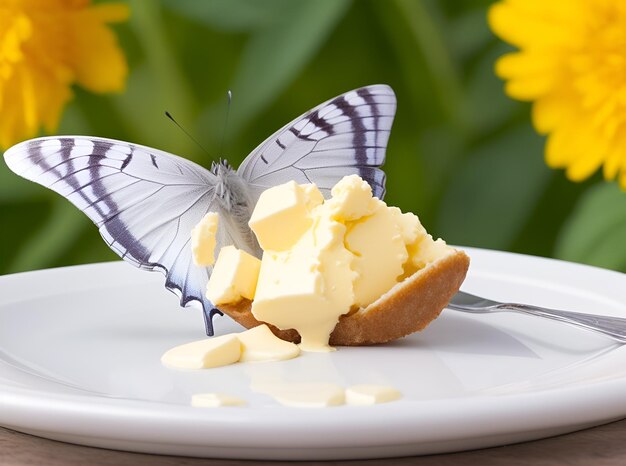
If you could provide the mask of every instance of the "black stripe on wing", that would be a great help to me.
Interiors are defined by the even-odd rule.
[[[22,143],[8,150],[5,154],[7,165],[18,174],[49,188],[64,196],[80,209],[98,226],[105,241],[124,260],[144,270],[158,270],[165,274],[167,288],[179,296],[182,307],[197,301],[211,317],[220,311],[215,310],[204,294],[210,270],[193,266],[189,243],[191,230],[209,210],[217,210],[214,202],[215,177],[207,170],[191,162],[164,152],[119,141],[80,137],[61,137],[57,138],[42,138]],[[207,331],[214,334],[209,319]]]
[[[359,166],[359,174],[363,179],[367,179],[367,175],[360,170],[361,167],[365,167],[369,165],[366,151],[367,147],[366,134],[366,129],[358,113],[358,107],[350,104],[347,100],[345,96],[339,96],[331,102],[341,110],[343,114],[349,117],[353,127],[352,147],[355,149],[355,165]],[[361,88],[356,91],[357,95],[362,97],[371,110],[375,133],[378,129],[378,118],[379,112],[376,104],[372,96],[367,89]],[[327,127],[333,128],[331,124],[326,122]]]
[[[379,167],[384,164],[386,148],[396,108],[396,100],[393,91],[386,85],[376,85],[362,88],[341,95],[324,103],[285,126],[261,144],[242,164],[238,171],[252,186],[253,192],[258,195],[263,189],[292,179],[300,183],[315,182],[327,196],[331,188],[344,174],[357,174],[370,183],[376,196],[383,199],[385,192],[385,174]],[[332,177],[332,172],[324,171],[324,167],[334,167],[336,175]],[[320,178],[319,173],[325,174]]]

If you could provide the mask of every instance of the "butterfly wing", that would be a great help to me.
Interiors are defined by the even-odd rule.
[[[85,213],[98,227],[107,244],[123,259],[142,269],[162,271],[166,276],[166,287],[180,296],[181,306],[200,302],[206,315],[207,334],[212,335],[211,316],[217,312],[203,294],[212,268],[195,267],[191,258],[190,231],[208,211],[217,211],[222,219],[218,233],[218,245],[233,244],[254,253],[256,247],[241,229],[248,222],[234,217],[232,209],[225,211],[217,199],[218,179],[213,173],[189,161],[162,151],[114,140],[84,137],[50,137],[23,142],[5,152],[5,162],[14,172],[51,189],[64,196]],[[396,107],[395,95],[389,86],[377,85],[354,90],[328,101],[288,124],[271,136],[248,156],[237,172],[247,183],[246,189],[254,200],[267,188],[293,179],[300,183],[315,182],[327,197],[333,185],[345,175],[356,173],[369,182],[376,197],[383,198],[385,190],[385,174],[379,167],[384,163],[386,146]]]
[[[301,183],[316,183],[325,196],[329,196],[331,188],[344,176],[357,173],[372,186],[374,195],[382,199],[385,193],[385,174],[379,167],[384,164],[387,143],[396,109],[396,98],[392,89],[385,85],[372,85],[345,93],[318,106],[286,125],[263,142],[246,158],[237,171],[249,183],[252,194],[255,199],[267,188],[292,180]]]
[[[201,304],[206,315],[207,333],[213,335],[211,316],[217,312],[205,296],[206,285],[211,272],[211,268],[197,267],[193,264],[189,233],[208,211],[221,211],[214,195],[216,187],[216,175],[192,162],[165,152],[138,145],[108,139],[84,137],[51,137],[31,140],[18,144],[5,152],[5,160],[10,169],[21,176],[51,189],[65,197],[81,210],[97,225],[102,236],[109,246],[127,262],[146,270],[159,270],[166,275],[165,287],[179,295],[182,307],[195,302]],[[237,243],[221,221],[217,240],[222,244]]]

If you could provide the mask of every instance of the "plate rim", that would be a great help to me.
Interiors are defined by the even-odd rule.
[[[204,439],[202,457],[223,447],[240,448],[241,442],[231,442],[236,430],[242,436],[242,430],[258,433],[260,427],[267,425],[264,415],[271,411],[274,427],[270,435],[259,435],[250,445],[252,457],[216,452],[217,456],[230,458],[307,459],[306,454],[319,449],[335,449],[377,447],[385,455],[392,439],[406,446],[425,441],[423,435],[405,434],[399,438],[396,430],[389,428],[401,421],[405,429],[411,432],[427,426],[432,429],[430,442],[451,442],[450,430],[434,421],[447,422],[457,421],[457,428],[466,427],[467,419],[479,419],[493,421],[482,423],[475,432],[481,440],[497,425],[500,434],[515,434],[525,429],[523,439],[541,438],[545,435],[533,436],[533,426],[537,427],[536,419],[528,417],[528,411],[555,414],[552,423],[540,422],[544,428],[552,428],[562,433],[575,430],[584,424],[595,425],[626,417],[626,398],[615,410],[615,403],[608,407],[605,400],[622,394],[626,388],[626,375],[609,380],[603,380],[567,387],[546,388],[529,392],[427,400],[404,399],[401,405],[391,404],[360,408],[346,406],[328,409],[339,409],[345,415],[339,417],[338,428],[363,423],[361,441],[347,446],[342,435],[331,440],[325,435],[322,442],[299,442],[300,451],[283,456],[268,452],[281,447],[288,438],[293,443],[301,429],[323,431],[328,428],[327,410],[306,410],[307,424],[305,428],[293,413],[302,413],[302,409],[264,407],[211,410],[211,415],[192,407],[155,401],[102,397],[86,394],[57,393],[30,387],[19,387],[8,385],[0,379],[0,424],[25,432],[44,432],[51,438],[67,431],[59,420],[65,413],[65,421],[75,428],[92,426],[85,431],[106,441],[95,446],[115,445],[106,434],[122,417],[137,429],[144,427],[153,434],[148,444],[166,443],[167,438],[177,438],[185,444],[194,438],[193,445]],[[463,247],[468,253],[489,256],[511,255],[522,261],[537,261],[603,275],[626,283],[626,274],[593,266],[537,256],[486,249]],[[51,274],[62,274],[106,267],[119,268],[123,261],[105,262],[18,273],[0,277],[0,289],[11,282],[16,283]],[[567,412],[568,428],[557,415],[582,401],[594,411],[595,416],[583,415],[583,410]],[[392,413],[385,422],[370,426],[366,421],[372,410]],[[155,410],[160,413],[159,422],[170,425],[170,429],[156,430],[161,436],[154,437]],[[322,459],[364,458],[337,451]],[[512,412],[524,421],[520,424],[506,424],[500,416],[510,419]],[[147,274],[135,274],[135,269],[125,264],[123,268],[131,271],[134,278],[145,276],[146,282],[155,280]],[[171,436],[171,423],[178,425],[181,434],[190,435],[186,440],[179,435]],[[0,306],[13,303],[0,295]],[[502,444],[494,439],[495,443],[483,442],[481,446],[493,446]],[[457,451],[449,446],[433,452]],[[183,428],[194,422],[195,431]],[[119,281],[123,278],[118,274],[108,274]],[[467,409],[473,410],[473,416],[467,416]],[[47,413],[50,419],[42,419],[42,413]],[[105,284],[96,284],[94,288],[102,288]],[[283,430],[278,436],[276,430]]]

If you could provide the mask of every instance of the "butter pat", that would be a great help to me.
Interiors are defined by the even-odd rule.
[[[329,338],[341,316],[359,308],[365,309],[405,278],[452,250],[441,241],[433,241],[415,215],[387,205],[373,196],[370,185],[355,174],[343,178],[331,190],[332,197],[324,202],[321,192],[312,184],[299,185],[292,181],[269,189],[262,193],[251,217],[249,224],[264,251],[253,296],[251,311],[257,320],[270,323],[282,330],[296,329],[301,337],[300,349],[307,351],[330,351]],[[221,273],[221,253],[209,284],[208,298],[217,303],[233,303],[246,294],[227,288],[235,273]],[[213,282],[221,284],[213,288]]]
[[[241,352],[241,345],[235,334],[230,334],[184,344],[171,349],[162,356],[161,360],[164,365],[171,367],[185,369],[198,369],[218,367],[231,364],[239,360]]]
[[[393,387],[377,385],[365,385],[355,385],[346,389],[345,395],[347,404],[352,405],[371,405],[393,401],[401,398],[401,393]]]
[[[365,216],[371,215],[376,207],[376,203],[372,196],[371,186],[357,175],[350,175],[341,179],[331,190],[332,198],[326,201],[326,205],[334,218],[343,221],[348,221],[357,220]]]
[[[275,336],[266,325],[262,325],[235,335],[235,333],[184,344],[169,350],[160,358],[163,364],[170,367],[186,369],[201,369],[218,367],[235,363],[239,361],[243,362],[252,361],[273,361],[290,359],[298,356],[300,351],[297,345],[282,340]]]
[[[261,262],[260,260],[244,251],[238,249],[233,246],[227,246],[222,248],[219,255],[208,283],[207,288],[206,296],[213,304],[217,305],[225,303],[233,303],[239,301],[243,298],[254,299]]]
[[[427,234],[420,238],[413,244],[409,246],[408,250],[410,257],[409,261],[415,270],[418,270],[424,267],[428,264],[440,258],[450,251],[453,250],[441,239],[433,240],[431,235]]]
[[[204,267],[212,265],[215,261],[214,256],[214,251],[216,244],[216,237],[219,215],[214,212],[208,212],[202,219],[192,230],[191,235],[191,243],[193,259],[195,265]]]
[[[345,242],[348,248],[355,256],[353,267],[358,275],[354,282],[354,304],[359,307],[366,307],[394,286],[404,271],[403,265],[409,257],[403,236],[408,235],[398,223],[400,217],[382,201],[374,198],[375,204],[373,213],[369,216],[347,225],[348,230],[345,236]]]
[[[225,394],[217,393],[201,393],[192,395],[191,404],[194,407],[208,408],[223,407],[244,406],[248,403],[245,400]]]
[[[312,213],[313,225],[289,251],[283,252],[266,251],[263,257],[256,295],[252,305],[252,313],[259,320],[269,322],[281,329],[295,328],[301,335],[301,348],[306,351],[332,351],[328,344],[329,336],[341,315],[349,312],[353,297],[352,287],[353,273],[351,269],[352,254],[345,249],[343,242],[345,226],[331,218],[331,211],[321,204]]]
[[[317,188],[313,185],[299,185],[293,181],[268,189],[261,194],[248,224],[255,234],[260,245],[264,250],[283,251],[292,247],[309,228],[313,221],[310,216],[310,211],[317,205],[323,203],[323,197]]]
[[[249,330],[243,332],[237,335],[241,343],[241,355],[239,360],[242,362],[257,361],[272,361],[292,359],[298,356],[300,352],[298,346],[290,342],[285,341],[275,336],[271,331],[267,325],[260,325]]]
[[[267,385],[256,387],[255,390],[271,396],[282,405],[299,408],[322,408],[341,405],[345,403],[345,392],[342,387],[331,384],[323,384],[319,383],[311,384],[300,383],[298,384],[283,384]]]
[[[269,322],[281,329],[295,328],[301,333],[301,348],[308,351],[330,351],[328,344],[328,336],[334,327],[335,323],[329,321],[329,316],[332,312],[324,295],[324,282],[323,277],[315,268],[316,259],[311,256],[307,256],[302,252],[291,257],[265,253],[260,271],[258,292],[252,304],[252,313],[259,320]]]
[[[420,238],[426,237],[427,233],[425,229],[420,222],[419,218],[414,214],[410,212],[402,213],[400,209],[396,207],[387,207],[391,212],[394,218],[394,221],[399,229],[399,230],[406,245],[414,243]]]
[[[390,402],[402,398],[401,392],[390,386],[364,384],[351,386],[345,389],[338,385],[327,383],[279,383],[256,383],[251,386],[252,390],[271,396],[276,401],[282,405],[299,408],[324,408],[346,404],[356,406],[364,406]]]

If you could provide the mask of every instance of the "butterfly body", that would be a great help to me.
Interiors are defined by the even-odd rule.
[[[161,272],[166,276],[165,287],[179,296],[181,306],[200,305],[204,312],[207,335],[213,335],[212,316],[220,313],[204,295],[212,268],[194,266],[190,245],[191,229],[209,212],[218,212],[220,219],[217,234],[217,249],[230,243],[258,257],[262,252],[248,224],[253,208],[261,193],[267,188],[293,180],[299,183],[315,183],[327,198],[332,187],[345,175],[358,174],[372,186],[373,194],[382,199],[385,193],[385,175],[380,167],[384,164],[386,147],[396,109],[396,98],[391,88],[385,85],[373,85],[350,91],[325,102],[289,123],[261,143],[236,170],[226,160],[215,163],[208,169],[173,154],[137,144],[96,137],[78,136],[45,137],[22,142],[4,153],[5,163],[17,174],[51,189],[68,199],[95,223],[106,244],[124,260],[141,269]]]
[[[248,226],[249,221],[255,204],[255,200],[250,192],[246,182],[226,160],[212,163],[211,172],[216,176],[216,180],[213,201],[211,205],[217,204],[220,209],[229,214],[220,216],[220,221],[228,222],[228,229],[239,239],[235,242],[242,249],[260,258],[262,251],[254,235]]]

